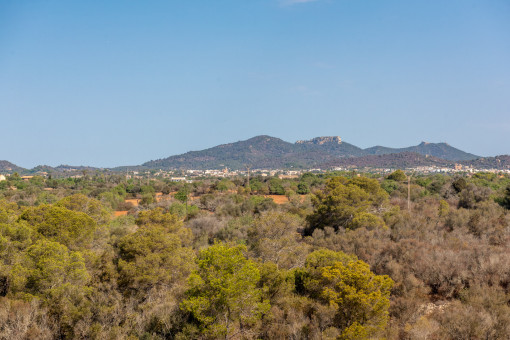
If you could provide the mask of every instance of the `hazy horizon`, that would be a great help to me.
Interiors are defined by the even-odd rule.
[[[121,1],[74,3],[59,0],[38,2],[3,1],[0,6],[0,114],[2,125],[0,158],[26,168],[44,164],[55,166],[62,164],[108,167],[140,164],[151,160],[247,139],[259,135],[269,135],[289,142],[321,136],[340,136],[345,141],[363,148],[379,145],[397,148],[417,145],[422,141],[447,143],[461,150],[481,156],[510,155],[510,62],[510,3],[506,1],[431,1],[418,3],[405,1],[276,0],[203,2],[199,3],[154,1],[146,3],[128,3]]]

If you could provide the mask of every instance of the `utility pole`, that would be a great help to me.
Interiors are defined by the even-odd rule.
[[[412,174],[407,176],[408,178],[408,194],[407,201],[408,211],[410,212],[411,209],[410,204],[410,186]]]
[[[251,192],[250,181],[250,167],[248,164],[246,167],[247,169],[247,173],[248,171],[247,176],[248,176],[247,179],[247,189],[248,187]]]
[[[189,218],[188,217],[188,195],[189,195],[188,191],[188,187],[186,183],[185,183],[184,187],[186,196],[185,205],[185,219]]]

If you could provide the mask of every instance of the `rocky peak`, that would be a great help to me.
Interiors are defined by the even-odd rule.
[[[311,144],[322,145],[328,143],[341,144],[342,142],[341,137],[337,136],[325,136],[323,137],[318,137],[308,140],[299,140],[295,143],[298,144]]]

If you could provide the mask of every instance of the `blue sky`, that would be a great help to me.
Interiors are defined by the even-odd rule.
[[[338,135],[348,142],[363,147],[378,145],[397,147],[416,145],[422,141],[445,142],[469,152],[486,156],[510,153],[510,1],[430,0],[426,1],[392,0],[314,0],[112,1],[3,0],[0,5],[0,157],[24,167],[64,164],[102,166],[134,165],[150,160],[266,134],[292,142],[317,136]]]

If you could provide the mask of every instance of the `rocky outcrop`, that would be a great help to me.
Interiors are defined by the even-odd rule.
[[[327,143],[340,144],[342,143],[341,137],[337,136],[325,136],[323,137],[318,137],[308,140],[299,140],[295,143],[298,144],[309,144],[322,145]]]

